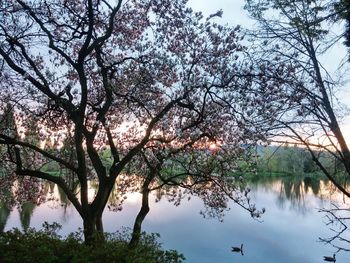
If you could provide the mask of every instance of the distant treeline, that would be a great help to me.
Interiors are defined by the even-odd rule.
[[[298,175],[309,174],[321,174],[321,171],[313,160],[311,155],[307,149],[301,147],[285,145],[281,146],[257,147],[257,168],[258,172],[263,173],[278,173]],[[341,173],[344,170],[342,164],[331,154],[324,151],[320,151],[316,153],[320,159],[322,164],[327,168],[327,170],[335,174]]]
[[[255,152],[251,158],[255,158],[255,166],[258,175],[276,176],[295,175],[319,175],[323,174],[313,160],[311,155],[307,149],[296,146],[285,145],[281,146],[269,146],[265,147],[259,146],[254,150]],[[329,171],[333,174],[341,174],[344,170],[342,163],[337,160],[333,155],[324,151],[316,152],[321,162],[326,168]],[[42,170],[51,174],[59,176],[63,173],[65,173],[56,163],[50,162],[42,166]],[[109,149],[106,149],[100,153],[102,161],[105,165],[110,166],[112,163],[110,156],[111,156]],[[243,161],[240,165],[238,174],[246,174],[247,166],[252,160],[247,162]],[[7,173],[5,170],[0,168],[0,176]],[[249,171],[252,168],[248,168]]]

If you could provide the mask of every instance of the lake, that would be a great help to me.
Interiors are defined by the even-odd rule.
[[[335,226],[326,225],[327,221],[326,214],[318,211],[322,208],[331,208],[333,202],[344,208],[350,208],[350,201],[334,189],[329,182],[306,178],[292,179],[284,177],[276,179],[265,179],[249,183],[252,199],[259,208],[266,207],[266,212],[259,221],[252,219],[249,213],[233,203],[230,203],[230,209],[226,214],[223,223],[216,219],[205,219],[199,213],[203,206],[202,201],[194,196],[189,202],[186,197],[179,206],[175,206],[164,198],[158,202],[154,202],[156,196],[151,197],[150,211],[143,225],[143,229],[148,232],[158,232],[161,236],[160,240],[164,248],[177,250],[185,255],[187,263],[231,262],[254,263],[260,262],[279,263],[310,263],[323,262],[323,255],[332,255],[337,250],[330,245],[319,241],[319,238],[328,238],[335,234],[330,228],[339,229]],[[44,221],[61,223],[63,227],[60,234],[64,235],[77,230],[82,224],[80,217],[71,205],[62,205],[61,201],[53,200],[38,206],[29,206],[20,213],[17,209],[13,209],[8,216],[5,231],[14,227],[22,228],[22,224],[39,229]],[[135,218],[140,206],[141,195],[137,193],[131,193],[126,200],[122,212],[114,212],[107,209],[103,215],[105,231],[114,232],[123,226],[132,227]],[[350,252],[342,251],[336,254],[337,262],[350,262]],[[230,251],[232,246],[239,246],[243,244],[244,255]],[[350,240],[350,230],[343,232],[343,237]],[[54,187],[53,196],[59,198],[58,190]],[[345,216],[350,217],[350,210],[344,212]],[[5,216],[0,214],[1,219]]]

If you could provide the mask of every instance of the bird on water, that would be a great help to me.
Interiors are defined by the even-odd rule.
[[[232,247],[232,252],[240,252],[243,256],[243,245],[242,243],[240,247]]]
[[[324,261],[331,262],[336,262],[336,258],[334,253],[333,256],[333,257],[328,256],[324,256]]]

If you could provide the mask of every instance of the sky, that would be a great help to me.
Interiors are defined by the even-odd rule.
[[[221,9],[224,11],[222,21],[230,25],[235,25],[239,24],[246,27],[249,27],[253,25],[253,21],[248,18],[247,12],[243,10],[245,0],[214,0],[216,1],[210,0],[189,0],[189,5],[195,10],[202,11],[205,16],[212,14]]]

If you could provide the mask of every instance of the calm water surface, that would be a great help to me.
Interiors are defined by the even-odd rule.
[[[151,209],[143,225],[144,231],[160,233],[162,243],[165,248],[178,250],[186,256],[186,262],[195,263],[229,262],[256,263],[262,262],[277,263],[310,263],[323,262],[323,255],[332,255],[336,250],[330,246],[318,241],[320,237],[324,238],[332,236],[333,232],[326,225],[325,215],[317,211],[321,208],[329,208],[332,201],[344,207],[350,208],[350,201],[331,189],[329,184],[321,181],[314,184],[308,184],[303,181],[292,181],[285,179],[274,179],[269,181],[250,183],[252,190],[252,197],[258,208],[266,207],[267,212],[263,215],[262,222],[251,219],[249,213],[232,203],[230,205],[231,209],[227,212],[223,222],[213,219],[204,219],[198,212],[204,207],[198,198],[193,198],[189,201],[184,201],[177,207],[170,203],[165,198],[156,203],[152,197]],[[79,216],[72,206],[61,206],[59,202],[50,201],[37,207],[30,208],[26,215],[21,215],[17,210],[13,210],[8,217],[5,230],[15,227],[21,228],[25,219],[31,227],[40,228],[44,221],[61,223],[63,227],[61,234],[66,234],[76,230],[83,225]],[[104,221],[105,231],[114,232],[124,226],[132,227],[133,221],[139,209],[141,197],[138,193],[130,194],[124,205],[122,212],[112,212],[107,210],[104,214]],[[350,263],[350,252],[339,252],[336,257],[338,263]],[[242,242],[244,246],[244,255],[231,252],[231,246],[239,246]],[[345,237],[350,239],[349,231]]]

